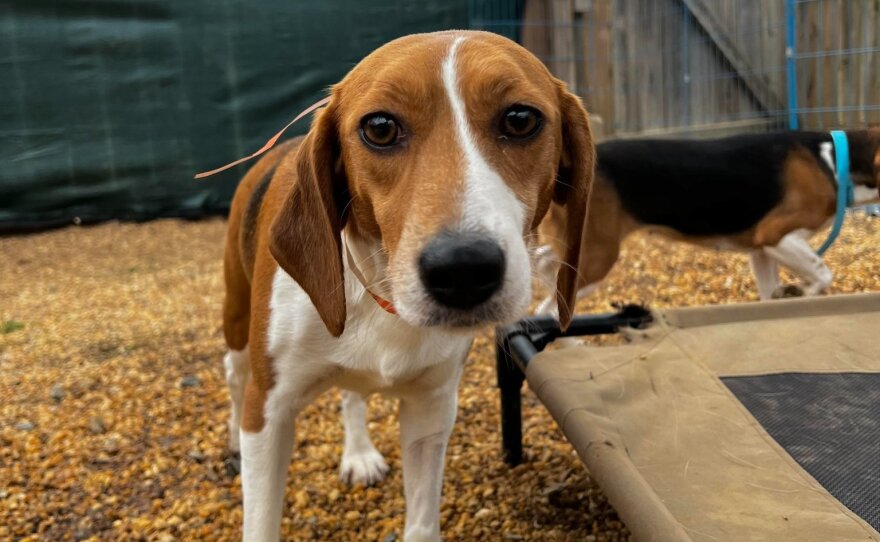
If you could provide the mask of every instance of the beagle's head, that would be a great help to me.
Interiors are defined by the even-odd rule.
[[[531,299],[531,266],[527,243],[553,200],[569,208],[566,238],[567,252],[557,282],[560,321],[567,327],[574,301],[580,243],[594,169],[594,149],[586,112],[578,99],[531,54],[512,41],[490,33],[453,31],[404,37],[381,47],[358,64],[332,91],[329,105],[317,115],[295,158],[298,178],[273,226],[270,244],[274,258],[307,292],[331,334],[341,335],[346,317],[341,234],[378,246],[383,257],[387,290],[401,318],[412,325],[465,328],[521,318]]]

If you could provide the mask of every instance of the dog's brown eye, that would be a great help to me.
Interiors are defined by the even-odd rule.
[[[383,113],[377,113],[364,118],[361,124],[360,134],[365,143],[374,147],[385,148],[389,147],[397,143],[400,138],[400,128],[397,122],[391,115]]]
[[[510,138],[523,139],[530,137],[538,132],[542,123],[542,118],[539,112],[532,108],[527,106],[518,105],[512,107],[503,115],[501,129],[502,136]]]

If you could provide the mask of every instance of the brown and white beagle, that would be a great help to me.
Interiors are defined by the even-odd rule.
[[[241,452],[245,540],[277,542],[296,414],[330,386],[343,389],[344,447],[340,474],[347,482],[369,484],[381,480],[389,468],[366,434],[364,397],[377,391],[399,397],[404,482],[407,505],[404,541],[440,540],[439,510],[445,450],[456,414],[457,383],[476,328],[522,317],[531,299],[532,268],[528,246],[551,202],[569,210],[563,233],[567,263],[557,277],[562,325],[569,323],[576,285],[576,266],[592,180],[594,150],[586,112],[580,102],[536,58],[514,42],[490,33],[450,31],[401,38],[374,51],[332,89],[328,106],[317,113],[307,136],[270,150],[245,176],[232,201],[225,255],[224,330],[229,349],[224,361],[232,400],[230,447]]]
[[[833,274],[806,241],[834,217],[837,194],[836,163],[831,135],[826,132],[787,132],[742,135],[713,140],[616,140],[597,144],[596,178],[591,199],[592,208],[584,231],[584,248],[579,267],[578,299],[588,295],[613,268],[623,239],[635,230],[650,229],[670,238],[716,249],[748,252],[761,299],[773,298],[779,286],[778,265],[787,267],[805,282],[797,293],[813,296],[829,287]],[[857,204],[880,201],[880,129],[846,131],[850,158],[850,171]],[[544,280],[559,266],[553,262],[563,245],[560,236],[568,210],[554,205],[540,229],[545,245],[539,249],[539,267]],[[549,298],[538,307],[539,312],[552,311]]]

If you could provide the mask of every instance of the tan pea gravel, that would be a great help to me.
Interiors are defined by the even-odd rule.
[[[234,540],[240,536],[241,498],[237,477],[232,477],[225,452],[227,397],[221,369],[223,346],[219,315],[222,293],[221,261],[224,221],[218,219],[196,222],[166,220],[140,225],[116,223],[0,239],[0,540]],[[478,338],[461,389],[458,421],[449,447],[441,524],[446,540],[623,541],[631,538],[541,406],[526,392],[524,410],[527,463],[511,470],[501,461],[498,412],[490,334]],[[324,396],[301,416],[297,426],[297,445],[290,471],[283,529],[285,540],[400,541],[404,507],[394,402],[377,397],[371,401],[370,424],[378,448],[387,456],[393,472],[379,487],[347,489],[336,478],[343,435],[336,392]],[[640,234],[627,242],[621,262],[597,294],[581,305],[582,310],[608,310],[613,301],[639,301],[661,306],[727,302],[757,298],[744,256],[714,253]],[[836,275],[832,292],[880,291],[880,220],[858,216],[848,221],[842,237],[826,258]]]

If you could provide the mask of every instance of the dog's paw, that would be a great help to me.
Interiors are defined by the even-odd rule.
[[[370,486],[381,482],[389,471],[389,467],[380,453],[375,448],[358,453],[353,453],[343,454],[340,466],[340,478],[342,482],[348,485],[357,485]]]
[[[806,293],[802,287],[794,284],[789,284],[778,287],[773,293],[771,298],[776,299],[780,299],[796,297],[802,297]]]

